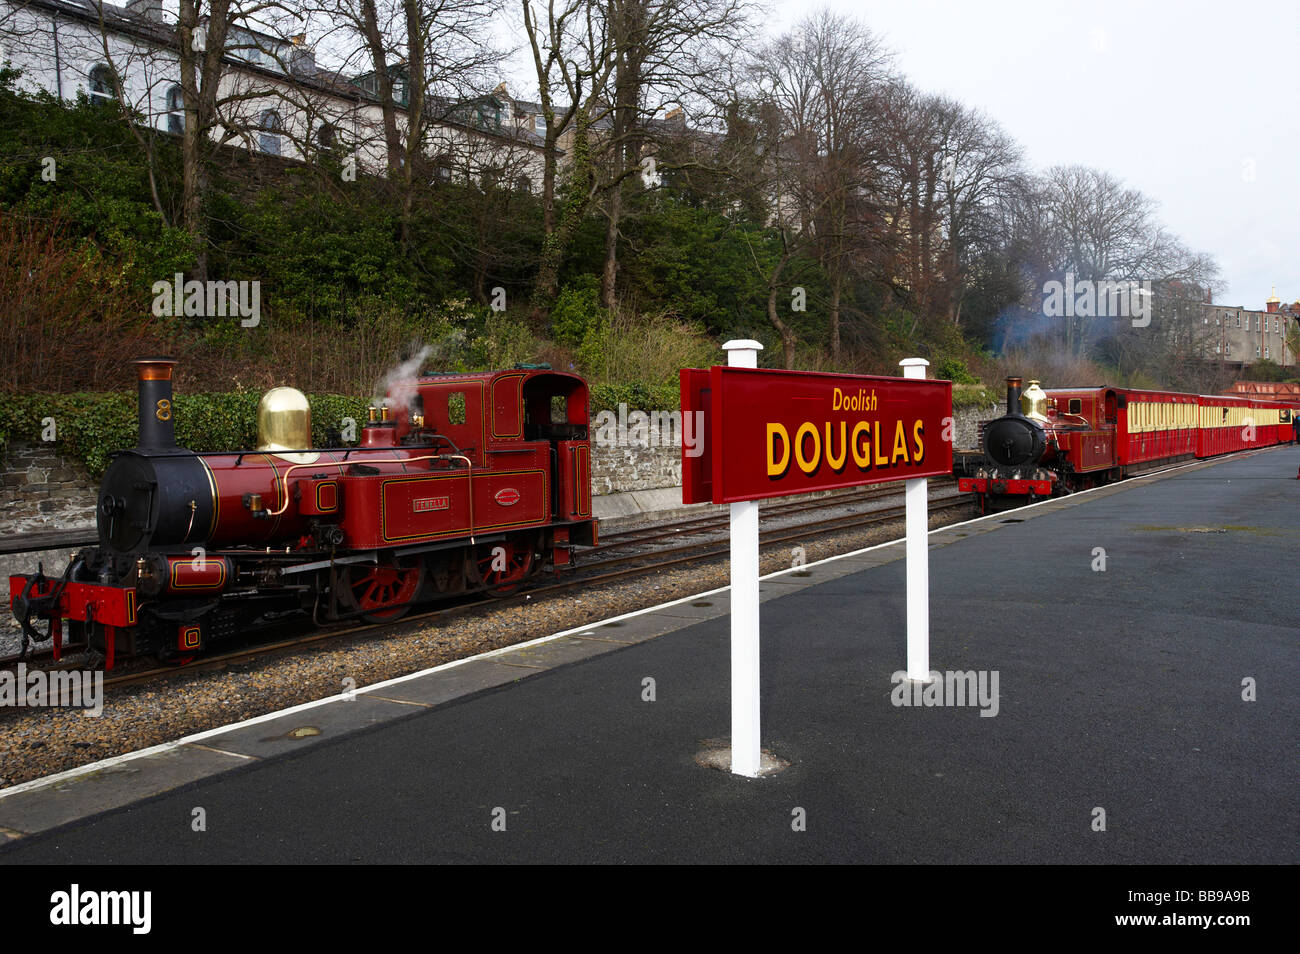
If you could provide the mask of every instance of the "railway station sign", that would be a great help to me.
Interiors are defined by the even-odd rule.
[[[719,504],[762,499],[873,483],[946,476],[952,473],[952,383],[934,380],[717,366],[707,369],[682,369],[680,377],[683,416],[698,411],[704,424],[703,454],[683,455],[683,503],[711,502]]]

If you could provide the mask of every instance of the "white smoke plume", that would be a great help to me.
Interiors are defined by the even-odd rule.
[[[376,385],[374,404],[387,404],[391,409],[409,412],[410,403],[417,393],[417,379],[427,358],[432,350],[430,346],[420,344],[417,340],[409,347],[414,353],[408,358],[386,371]]]

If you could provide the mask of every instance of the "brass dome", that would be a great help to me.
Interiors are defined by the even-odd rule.
[[[1031,380],[1021,397],[1021,412],[1027,418],[1043,423],[1047,423],[1047,397],[1038,380]]]
[[[283,460],[298,464],[310,464],[319,459],[319,453],[284,453],[288,451],[299,451],[312,447],[310,405],[303,393],[292,387],[277,387],[265,393],[259,403],[257,419],[258,427],[258,451],[271,453]]]

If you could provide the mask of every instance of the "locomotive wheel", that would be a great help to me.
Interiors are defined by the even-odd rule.
[[[534,561],[534,547],[531,538],[514,538],[491,544],[480,545],[473,554],[479,582],[483,590],[494,596],[504,596],[516,592],[523,584],[531,573]]]
[[[362,614],[363,619],[369,622],[383,622],[398,619],[406,613],[417,594],[423,581],[423,563],[419,562],[408,568],[399,567],[394,563],[388,562],[372,566],[353,564],[342,568],[339,577],[339,597],[342,604]]]

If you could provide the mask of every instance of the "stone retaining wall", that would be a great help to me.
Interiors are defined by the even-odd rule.
[[[36,443],[14,440],[3,447],[0,457],[0,534],[6,535],[24,532],[60,530],[94,526],[97,484],[77,461],[58,453],[55,443]]]

